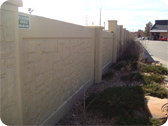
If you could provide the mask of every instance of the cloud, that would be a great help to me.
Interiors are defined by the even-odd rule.
[[[168,8],[168,1],[166,0],[160,0],[163,1],[167,6]]]

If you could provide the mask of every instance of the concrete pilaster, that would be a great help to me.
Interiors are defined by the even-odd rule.
[[[117,20],[108,20],[108,30],[109,32],[113,32],[114,37],[113,38],[113,46],[112,57],[113,61],[111,62],[116,63],[117,57]]]
[[[20,55],[19,48],[20,50],[19,44],[20,46],[18,39],[19,39],[19,35],[18,30],[19,30],[18,25],[18,7],[23,5],[22,4],[22,0],[18,0],[16,1],[12,0],[8,0],[1,5],[0,12],[0,43],[1,47],[0,52],[0,60],[1,64],[0,77],[1,90],[2,92],[0,97],[1,101],[1,109],[0,107],[1,118],[2,122],[7,125],[19,125],[23,124],[22,111],[21,92],[20,74],[19,63]]]
[[[124,40],[123,35],[123,25],[119,25],[120,29],[120,44],[118,45],[120,45],[122,50],[121,50],[123,53],[123,38]]]
[[[89,26],[87,27],[95,28],[95,83],[100,83],[102,80],[102,44],[103,38],[102,34],[104,27],[100,26],[92,25],[94,26]]]

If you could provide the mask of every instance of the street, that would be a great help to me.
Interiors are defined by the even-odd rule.
[[[155,61],[160,61],[163,65],[164,66],[168,68],[168,61],[167,63],[168,59],[168,41],[160,41],[144,40],[139,41],[143,44],[141,45],[144,45],[145,48],[148,52],[149,53],[148,57],[149,59],[151,55],[151,58]]]

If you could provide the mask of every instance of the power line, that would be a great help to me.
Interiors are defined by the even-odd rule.
[[[85,7],[89,13],[89,15],[93,13],[93,10],[96,10],[97,12],[97,9],[93,9],[93,6],[92,7],[88,0],[83,0],[83,2],[85,6]],[[102,6],[101,5],[100,0],[95,0],[94,2],[96,3],[92,5],[98,5],[96,6],[99,8],[98,11],[100,8],[100,13],[99,22],[98,20],[100,27],[101,25],[101,19],[102,21],[101,16],[102,16],[101,13]],[[88,17],[87,16],[83,17],[85,18],[84,20],[84,24],[86,27],[89,23],[88,22],[90,21]],[[93,23],[93,20],[92,21]]]

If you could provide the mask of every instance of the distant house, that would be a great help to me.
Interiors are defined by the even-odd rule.
[[[151,28],[150,33],[150,39],[153,40],[159,40],[159,38],[166,37],[168,37],[168,20],[155,20],[155,23],[153,27]]]
[[[144,32],[141,30],[139,30],[135,32],[130,32],[132,33],[134,37],[138,37],[138,35],[139,33],[141,37],[144,37]]]

